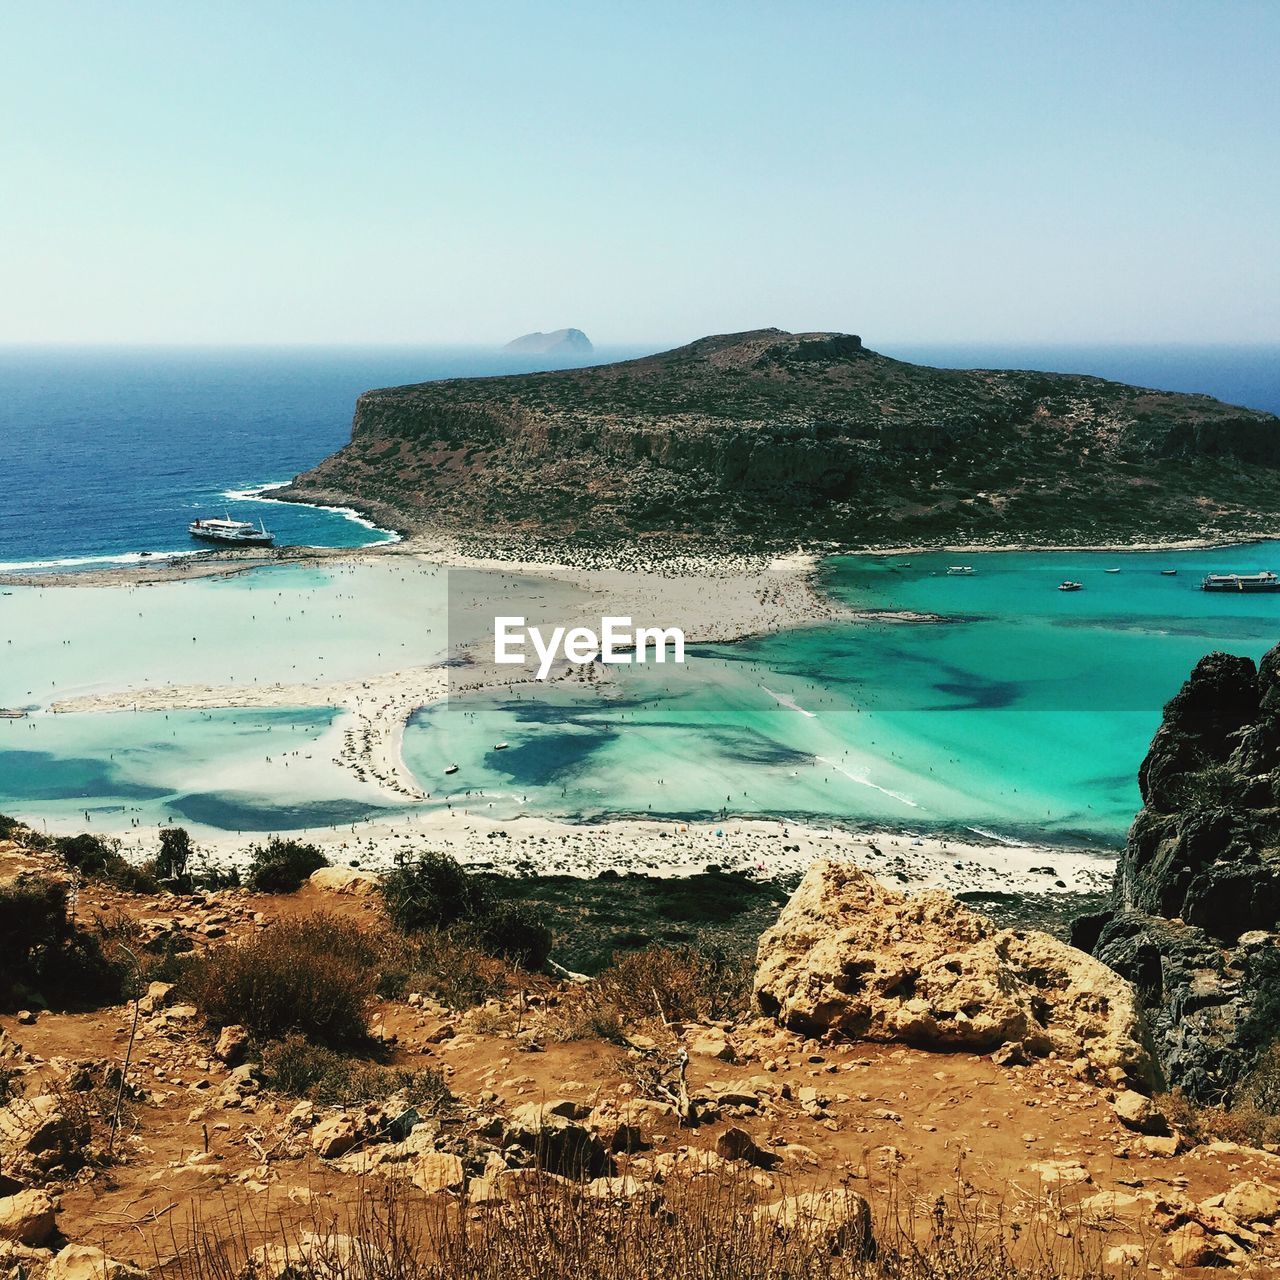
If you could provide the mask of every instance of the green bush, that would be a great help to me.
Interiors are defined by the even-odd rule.
[[[355,925],[332,916],[319,914],[301,919],[279,921],[245,941],[216,948],[193,961],[185,985],[198,1009],[212,1027],[241,1024],[260,1040],[274,1040],[298,1033],[329,1045],[355,1044],[367,1038],[367,1007],[379,984],[379,953],[375,944]]]
[[[188,870],[194,850],[189,833],[182,827],[170,827],[160,831],[160,851],[154,863],[154,874],[162,881],[171,883],[184,890],[189,890],[191,883]]]
[[[330,865],[327,858],[315,844],[274,837],[265,845],[252,845],[249,851],[251,860],[247,880],[248,887],[253,891],[268,893],[295,893],[314,871]]]
[[[119,853],[120,841],[87,833],[74,836],[55,838],[55,849],[68,865],[89,878],[103,875],[121,855]]]
[[[84,1007],[121,1000],[128,978],[128,965],[105,954],[100,938],[76,924],[68,914],[69,887],[63,882],[37,876],[22,876],[0,884],[0,1007],[12,1008],[36,995],[53,1005]]]
[[[480,885],[449,854],[429,851],[410,858],[401,857],[381,881],[380,889],[388,916],[396,929],[407,934],[445,928],[470,918],[485,906],[485,896]]]
[[[106,882],[123,891],[135,893],[155,893],[160,887],[155,874],[155,862],[134,866],[120,852],[120,840],[86,833],[75,836],[54,838],[53,847],[69,866],[88,879]]]

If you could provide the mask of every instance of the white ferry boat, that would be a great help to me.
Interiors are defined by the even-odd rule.
[[[1210,592],[1271,593],[1280,592],[1280,580],[1275,573],[1266,571],[1253,574],[1207,574],[1201,582],[1201,589]]]
[[[970,576],[974,575],[975,571],[972,566],[962,565],[949,566],[946,572],[946,576]]]
[[[265,529],[263,523],[255,527],[252,523],[232,520],[228,517],[221,519],[197,519],[190,524],[189,533],[194,539],[221,545],[244,546],[273,546],[275,536]]]

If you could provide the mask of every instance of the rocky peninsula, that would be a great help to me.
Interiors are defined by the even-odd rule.
[[[1280,509],[1274,477],[1280,461],[1280,419],[1201,396],[1147,390],[1092,377],[1023,371],[938,369],[897,361],[869,350],[856,335],[764,330],[706,338],[658,355],[593,368],[481,379],[457,379],[367,392],[358,400],[350,444],[274,496],[352,506],[397,530],[483,531],[496,544],[533,537],[590,544],[711,542],[728,547],[947,545],[1090,545],[1244,537],[1272,531]]]

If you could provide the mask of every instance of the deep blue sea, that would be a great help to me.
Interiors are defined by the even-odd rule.
[[[347,442],[357,395],[371,388],[449,377],[523,372],[549,367],[547,361],[483,349],[366,348],[220,349],[47,349],[0,347],[0,568],[129,561],[144,551],[155,553],[195,550],[186,527],[199,514],[265,521],[281,544],[357,546],[388,536],[339,513],[253,499],[253,490],[286,482]],[[634,356],[637,351],[597,352],[595,361]]]
[[[0,348],[0,567],[127,560],[144,551],[159,553],[193,549],[185,528],[197,514],[266,520],[281,544],[358,545],[386,536],[341,514],[252,499],[253,490],[287,481],[347,442],[356,396],[370,388],[455,376],[492,375],[548,367],[546,361],[476,348],[309,348],[281,349],[74,349]],[[886,355],[938,365],[1024,367],[1088,373],[1166,389],[1208,393],[1238,404],[1280,412],[1280,347],[1069,347],[905,345],[884,348]],[[594,362],[642,353],[634,348],[597,352]]]

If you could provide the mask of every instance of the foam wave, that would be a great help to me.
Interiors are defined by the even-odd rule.
[[[358,526],[383,535],[375,542],[364,544],[369,546],[401,541],[401,535],[392,530],[384,529],[353,508],[310,503],[294,503],[290,504],[339,515]],[[273,502],[278,501],[270,496],[271,492],[287,487],[291,481],[267,483],[243,489],[223,491],[221,496],[229,500],[244,502]]]
[[[818,761],[827,765],[853,782],[863,785],[875,790],[912,808],[920,808],[919,803],[908,796],[876,784],[865,777],[854,773],[827,757],[817,756]]]
[[[771,697],[781,705],[797,712],[808,718],[816,718],[816,714],[802,707],[789,696],[776,693],[765,686],[759,686]]]
[[[148,553],[135,552],[110,555],[71,557],[26,561],[0,562],[0,572],[8,572],[43,569],[57,569],[117,565],[132,565],[148,560],[163,561],[200,554],[198,549],[159,551]]]

